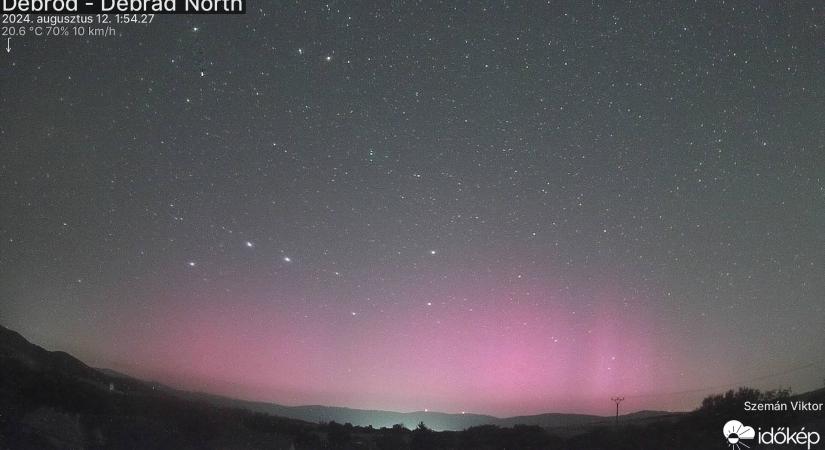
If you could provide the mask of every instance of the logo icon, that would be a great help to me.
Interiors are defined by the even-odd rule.
[[[728,444],[733,450],[740,450],[743,448],[751,448],[742,441],[745,440],[750,440],[755,438],[756,434],[753,428],[745,425],[736,420],[730,420],[723,426],[723,433]]]

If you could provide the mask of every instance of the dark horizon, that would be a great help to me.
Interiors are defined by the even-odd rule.
[[[200,414],[208,413],[216,407],[236,415],[255,414],[261,420],[271,421],[275,424],[286,419],[296,419],[302,428],[317,426],[330,429],[343,426],[349,430],[367,433],[380,429],[382,433],[389,432],[456,431],[474,433],[484,430],[511,433],[525,437],[532,433],[551,437],[557,434],[568,437],[578,436],[616,425],[627,427],[648,427],[679,422],[690,422],[718,408],[741,408],[739,402],[748,400],[790,403],[825,397],[825,387],[806,393],[797,393],[784,389],[763,392],[743,387],[705,396],[700,406],[689,412],[643,411],[625,411],[616,415],[583,415],[554,411],[532,416],[498,417],[463,412],[456,414],[433,411],[417,411],[403,412],[355,409],[320,405],[288,406],[271,403],[234,399],[201,392],[184,391],[149,380],[140,380],[129,375],[103,368],[93,368],[67,353],[45,349],[30,342],[22,335],[0,325],[0,359],[3,363],[4,394],[0,396],[0,406],[14,417],[20,401],[30,404],[29,409],[41,402],[52,403],[48,411],[54,411],[54,406],[87,414],[88,404],[96,404],[89,397],[102,396],[91,411],[97,414],[109,408],[101,408],[100,401],[116,403],[128,398],[144,402],[151,397],[157,403],[179,402],[175,410],[181,407],[192,408]],[[46,395],[36,394],[29,400],[24,395],[10,405],[8,401],[12,392],[43,388],[43,380],[53,384]],[[60,426],[48,425],[51,434],[64,434],[68,431]],[[90,391],[85,394],[60,392],[64,389]],[[823,411],[822,403],[814,403],[813,411]],[[64,394],[74,399],[67,401]],[[21,377],[21,371],[30,373]]]
[[[109,371],[138,380],[193,393],[211,395],[248,402],[273,404],[288,407],[316,406],[366,411],[377,411],[401,414],[426,413],[455,415],[462,414],[491,416],[500,419],[547,414],[576,414],[591,415],[609,418],[614,416],[614,403],[605,398],[593,399],[594,404],[602,403],[603,411],[560,410],[549,405],[542,410],[506,415],[500,415],[479,411],[403,410],[365,406],[361,407],[343,404],[295,403],[282,402],[277,399],[262,398],[254,395],[246,396],[233,394],[231,389],[221,390],[222,384],[207,380],[192,383],[192,380],[178,380],[162,376],[147,376],[134,366],[124,365],[116,365],[102,366],[89,363],[81,358],[80,360],[91,367],[100,370]],[[795,390],[791,385],[779,382],[769,382],[765,380],[776,380],[798,372],[821,371],[825,363],[810,363],[803,365],[789,368],[778,373],[741,380],[731,383],[714,385],[680,392],[653,394],[654,397],[682,397],[699,398],[695,405],[682,409],[659,410],[646,408],[628,410],[626,406],[637,404],[639,399],[624,398],[630,402],[622,402],[621,416],[631,415],[642,412],[655,411],[678,413],[684,413],[696,410],[701,405],[701,401],[711,394],[744,386],[764,386],[764,390],[789,389],[796,394],[807,390]],[[47,350],[66,351],[62,346],[54,349],[39,345]],[[814,385],[811,390],[816,390],[822,387]],[[30,342],[37,344],[26,336]],[[640,397],[647,397],[643,393]]]

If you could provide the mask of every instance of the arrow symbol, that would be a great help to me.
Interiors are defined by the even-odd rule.
[[[8,54],[11,50],[10,45],[10,38],[11,37],[7,38],[7,42],[6,51]]]

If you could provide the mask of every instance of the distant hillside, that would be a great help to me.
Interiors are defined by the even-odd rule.
[[[517,425],[528,425],[549,428],[570,428],[581,431],[588,425],[611,424],[616,418],[592,415],[549,413],[536,415],[501,418],[487,415],[471,414],[456,414],[418,411],[406,413],[378,410],[368,410],[314,405],[304,406],[286,406],[273,403],[245,401],[218,396],[210,394],[177,391],[183,397],[207,401],[215,405],[235,407],[312,422],[329,422],[350,423],[357,426],[390,427],[396,424],[403,424],[408,427],[412,427],[421,422],[425,423],[430,429],[437,431],[451,430],[455,431],[482,425],[493,425],[503,427],[511,427]],[[620,416],[623,424],[656,417],[678,415],[678,413],[647,411]]]
[[[413,427],[421,421],[434,430],[460,430],[474,426],[485,424],[492,424],[501,419],[492,416],[469,414],[451,414],[436,412],[415,412],[405,413],[375,410],[364,410],[339,407],[332,407],[316,405],[298,406],[285,406],[273,403],[245,401],[207,394],[182,392],[185,397],[206,401],[216,405],[242,408],[254,411],[313,422],[327,422],[350,423],[357,426],[390,427],[396,424],[402,424],[408,427]]]
[[[186,399],[207,402],[215,406],[237,408],[315,423],[324,423],[328,422],[349,423],[355,426],[380,428],[385,427],[390,428],[397,424],[402,424],[411,428],[422,422],[429,428],[436,431],[456,431],[482,425],[493,425],[501,427],[512,427],[518,425],[538,426],[555,430],[565,435],[584,432],[593,426],[612,425],[616,417],[578,414],[550,413],[502,418],[488,415],[474,414],[456,414],[427,411],[419,411],[406,413],[380,410],[368,410],[318,405],[287,406],[274,403],[240,400],[212,394],[179,390],[156,383],[151,384],[157,388]],[[623,424],[636,424],[663,419],[671,419],[682,414],[663,411],[640,411],[619,416]],[[96,369],[113,377],[137,381],[129,376],[109,369]]]

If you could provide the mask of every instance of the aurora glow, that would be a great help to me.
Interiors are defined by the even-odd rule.
[[[800,392],[821,385],[820,370],[794,370],[807,364],[820,364],[825,335],[825,195],[822,6],[757,2],[711,5],[644,3],[469,2],[452,5],[400,1],[384,8],[352,3],[262,2],[238,17],[162,17],[93,48],[81,41],[27,41],[2,60],[0,146],[0,322],[39,344],[73,353],[89,363],[185,388],[285,404],[318,404],[393,410],[467,411],[501,416],[546,412],[612,413],[611,396],[622,394],[628,411],[693,409],[710,388],[745,382],[757,387],[788,386]]]

